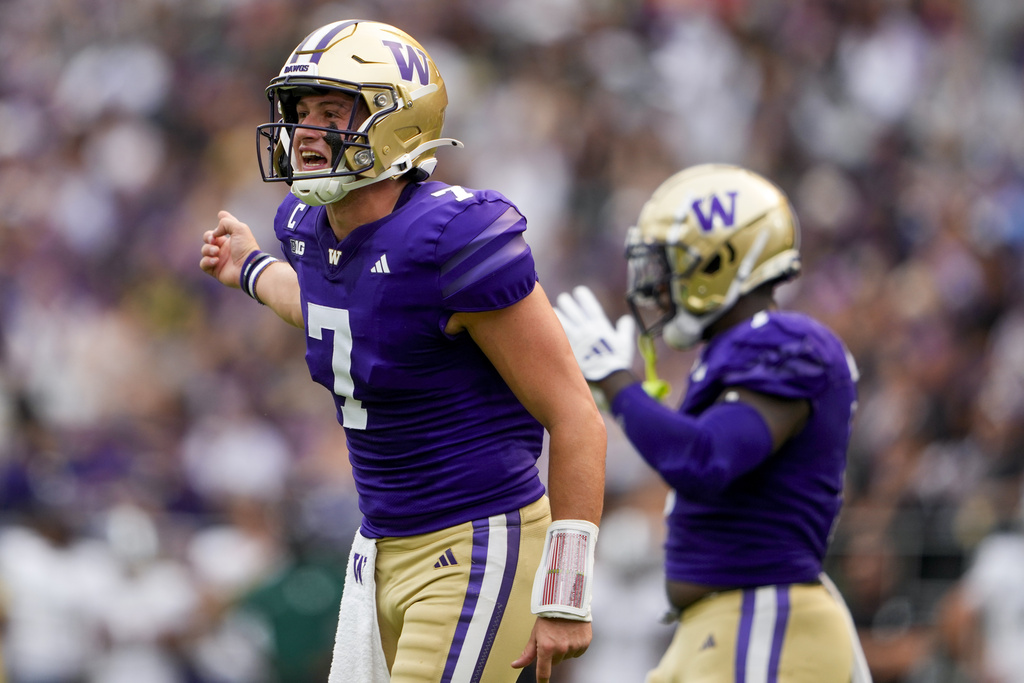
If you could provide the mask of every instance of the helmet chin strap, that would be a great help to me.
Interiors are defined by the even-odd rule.
[[[323,177],[302,179],[300,171],[295,173],[290,192],[304,203],[311,206],[320,206],[336,202],[345,197],[350,191],[402,175],[416,166],[415,159],[428,150],[444,146],[465,147],[460,141],[449,138],[441,138],[423,143],[410,152],[399,157],[381,174],[373,178],[361,178],[355,179],[351,176]],[[436,159],[431,158],[423,161],[420,166],[430,174],[436,164]]]
[[[762,230],[757,236],[750,250],[741,263],[722,303],[715,310],[700,316],[692,314],[681,308],[673,318],[663,328],[662,335],[667,345],[677,350],[689,350],[701,341],[705,330],[731,309],[743,292],[744,286],[767,243],[769,235]]]

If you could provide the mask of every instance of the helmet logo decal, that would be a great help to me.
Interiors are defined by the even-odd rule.
[[[383,39],[382,43],[389,48],[393,55],[402,79],[412,83],[414,70],[420,85],[425,86],[429,84],[429,62],[425,52],[411,45]]]
[[[699,199],[692,202],[692,208],[703,232],[709,232],[713,230],[717,216],[724,227],[732,227],[735,221],[736,197],[738,193],[734,191],[727,193],[730,199],[730,207],[728,212],[717,194],[710,196],[710,209],[709,214],[705,214],[702,205],[704,200]]]

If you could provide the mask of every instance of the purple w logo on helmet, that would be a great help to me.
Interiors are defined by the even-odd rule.
[[[414,69],[420,85],[425,86],[429,84],[429,66],[427,54],[411,45],[393,41],[383,40],[383,44],[390,49],[394,57],[402,79],[409,82],[413,80]]]
[[[724,227],[732,227],[735,223],[736,197],[738,193],[734,191],[727,193],[729,198],[729,207],[728,212],[717,194],[711,196],[710,200],[700,199],[693,201],[691,206],[703,232],[710,232],[713,228],[717,216]],[[709,201],[709,213],[705,213],[703,205]]]

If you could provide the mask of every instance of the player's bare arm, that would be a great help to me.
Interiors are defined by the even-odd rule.
[[[603,500],[606,433],[604,423],[576,363],[556,317],[539,283],[528,297],[508,308],[486,313],[457,314],[448,325],[448,332],[467,330],[488,356],[522,403],[545,427],[550,434],[549,489],[553,520],[574,519],[599,524]],[[520,669],[536,659],[538,681],[549,681],[552,666],[569,657],[578,657],[586,651],[593,636],[590,622],[565,619],[538,618],[527,646],[512,666]]]
[[[560,325],[539,283],[530,295],[508,308],[480,313],[459,313],[452,317],[446,331],[453,334],[466,329],[488,357],[522,403],[550,434],[549,494],[553,519],[582,519],[599,525],[602,510],[604,486],[604,462],[607,438],[604,422],[576,362]]]

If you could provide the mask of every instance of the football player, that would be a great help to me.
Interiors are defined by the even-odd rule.
[[[548,681],[553,663],[584,653],[590,641],[590,580],[603,495],[606,436],[604,423],[550,303],[537,280],[523,215],[503,194],[427,180],[436,165],[435,149],[462,144],[441,136],[447,100],[444,81],[426,50],[407,33],[381,22],[338,21],[315,30],[298,45],[267,89],[272,119],[258,128],[263,179],[291,186],[273,221],[283,260],[261,250],[248,227],[226,211],[203,239],[200,267],[225,285],[237,287],[307,333],[306,359],[312,378],[330,391],[345,434],[363,518],[351,552],[330,681],[515,682],[520,669],[535,661],[537,678]],[[536,466],[545,428],[550,436],[547,491]]]
[[[654,192],[627,237],[628,303],[632,312],[612,325],[594,294],[584,286],[558,296],[556,308],[585,377],[603,392],[612,413],[637,451],[671,487],[665,548],[666,592],[678,625],[670,646],[647,683],[846,683],[868,677],[845,605],[822,572],[823,559],[841,506],[846,455],[856,398],[857,369],[842,343],[827,327],[800,313],[778,310],[772,293],[776,285],[799,274],[798,224],[785,194],[763,177],[733,165],[696,165],[671,177]],[[659,402],[667,386],[654,376],[642,383],[632,372],[637,324],[649,369],[653,363],[653,338],[659,336],[673,349],[685,350],[703,344],[678,411]]]

